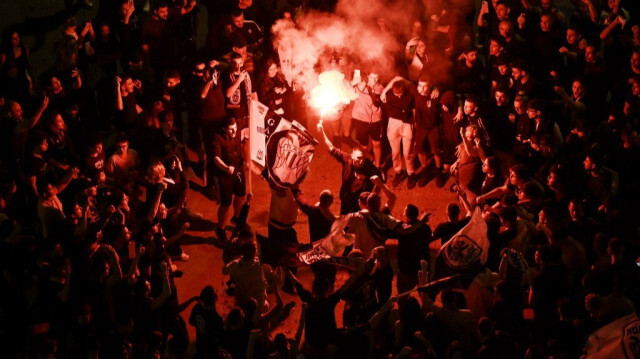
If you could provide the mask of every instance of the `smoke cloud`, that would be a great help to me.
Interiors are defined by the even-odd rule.
[[[360,69],[365,74],[371,71],[378,73],[383,81],[404,72],[404,46],[411,35],[413,23],[421,18],[429,18],[432,14],[443,15],[442,9],[450,8],[450,14],[474,0],[456,0],[448,5],[442,2],[425,0],[421,1],[351,0],[340,0],[334,13],[309,12],[298,17],[295,24],[289,20],[279,20],[272,28],[274,43],[279,55],[283,72],[289,83],[302,87],[308,95],[318,84],[318,77],[323,71],[338,70],[345,74],[346,79],[349,83],[355,69]],[[448,73],[449,63],[447,56],[439,54],[429,54],[429,66],[438,77],[444,77]],[[436,33],[431,30],[424,33]]]

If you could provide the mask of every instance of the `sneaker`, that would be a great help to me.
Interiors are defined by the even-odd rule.
[[[226,231],[222,228],[218,227],[215,231],[215,233],[218,239],[222,244],[226,244],[228,241],[227,234],[226,236]]]
[[[406,172],[402,171],[404,172],[396,173],[392,182],[392,186],[394,187],[398,187],[403,181],[406,177]]]
[[[438,188],[442,188],[445,184],[447,180],[447,177],[445,173],[439,170],[438,169],[436,176],[436,187]]]
[[[411,190],[414,188],[415,188],[417,181],[417,175],[414,173],[408,176],[407,185],[407,189]]]
[[[416,175],[419,177],[417,183],[418,187],[425,187],[429,181],[430,176],[428,175],[426,171],[423,171],[420,175]]]

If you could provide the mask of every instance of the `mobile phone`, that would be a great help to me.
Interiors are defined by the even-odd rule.
[[[524,308],[523,311],[523,318],[526,320],[533,320],[535,317],[534,312],[532,308]]]
[[[128,244],[128,255],[129,259],[134,259],[136,256],[136,245],[135,241],[129,241]]]

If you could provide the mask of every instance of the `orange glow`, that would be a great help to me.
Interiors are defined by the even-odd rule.
[[[336,70],[330,70],[320,74],[318,78],[318,84],[311,91],[309,99],[309,103],[320,113],[321,118],[326,120],[325,116],[330,116],[336,114],[342,106],[349,104],[349,102],[355,99],[357,95],[353,89],[345,79],[345,75]]]

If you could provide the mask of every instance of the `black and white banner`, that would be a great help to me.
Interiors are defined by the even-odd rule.
[[[310,132],[296,121],[291,122],[272,111],[266,106],[257,101],[252,100],[250,108],[250,145],[251,159],[258,164],[266,168],[269,174],[269,178],[275,185],[284,188],[300,183],[306,174],[313,156],[315,145],[319,144],[313,137]]]

